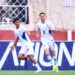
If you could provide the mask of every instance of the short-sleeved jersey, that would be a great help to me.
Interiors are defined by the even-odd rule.
[[[36,25],[36,30],[41,32],[41,37],[45,38],[44,37],[46,38],[47,37],[49,36],[49,38],[52,37],[52,30],[54,30],[54,25],[51,23],[53,22],[51,22],[47,20],[46,19],[45,23],[42,23],[40,20]]]
[[[29,39],[29,38],[26,32],[25,33],[26,28],[24,26],[20,26],[19,28],[14,31],[16,37],[18,37],[21,42],[24,43],[24,42],[27,43]]]

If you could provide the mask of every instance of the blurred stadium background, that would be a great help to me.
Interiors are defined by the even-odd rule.
[[[12,23],[12,19],[16,17],[17,17],[21,20],[23,25],[27,27],[29,31],[34,34],[34,36],[30,36],[31,41],[32,39],[32,44],[34,45],[35,55],[36,60],[40,62],[39,63],[43,70],[49,70],[39,74],[42,75],[47,75],[51,74],[56,75],[64,75],[62,74],[69,75],[73,75],[75,74],[74,70],[75,72],[75,41],[74,43],[75,39],[75,0],[3,0],[1,1],[0,2],[0,70],[6,70],[6,71],[0,71],[0,74],[2,75],[6,74],[13,75],[20,75],[29,74],[34,75],[36,74],[32,71],[21,71],[21,70],[35,70],[35,68],[29,60],[25,62],[26,61],[19,61],[17,57],[18,52],[20,48],[20,43],[18,43],[17,47],[16,47],[14,52],[10,52],[10,50],[9,48],[13,41],[15,37],[13,31],[15,28],[13,24]],[[39,16],[38,16],[41,11],[42,13],[42,11],[46,12],[47,16],[47,19],[53,22],[55,27],[60,29],[62,29],[57,31],[53,34],[56,44],[57,54],[58,60],[58,64],[60,71],[57,73],[49,71],[50,68],[50,71],[52,67],[51,67],[46,58],[44,54],[45,53],[39,50],[40,48],[41,50],[41,43],[39,42],[40,36],[40,34],[38,39],[36,36],[35,31],[33,31],[33,29],[35,25],[35,23],[39,20]],[[20,73],[19,71],[7,71],[8,70],[20,70]],[[63,70],[65,71],[62,71]]]

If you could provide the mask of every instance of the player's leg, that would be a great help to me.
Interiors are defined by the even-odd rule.
[[[57,58],[55,49],[54,44],[55,43],[52,44],[51,42],[50,46],[50,50],[52,58],[54,61],[54,65],[58,64],[57,63]]]
[[[53,60],[54,61],[52,65],[53,65],[53,70],[58,71],[57,60],[56,51],[54,45],[55,44],[54,41],[51,41],[50,44],[51,55]]]
[[[24,55],[26,54],[20,53],[18,55],[19,60],[23,60],[27,59],[27,56]]]
[[[34,60],[33,55],[29,55],[27,56],[32,62],[32,63],[36,64],[37,63],[35,59]]]
[[[56,51],[55,50],[51,50],[51,55],[54,60],[57,60],[56,53]]]
[[[55,50],[51,50],[51,55],[54,61],[54,65],[58,64],[57,63],[57,58]]]
[[[48,47],[44,49],[45,51],[45,55],[46,53],[47,58],[51,63],[52,64],[51,60],[52,62],[52,58],[50,54],[51,54]]]
[[[54,49],[51,53],[52,56],[54,61],[53,66],[53,71],[59,72],[58,71],[57,60],[57,58],[55,50]]]
[[[51,62],[52,58],[50,54],[49,47],[48,43],[45,41],[43,41],[42,44],[43,47],[48,60]]]
[[[32,45],[31,47],[30,45],[29,50],[27,50],[26,55],[32,62],[36,67],[37,68],[37,72],[38,72],[42,71],[39,65],[36,61],[33,56],[34,56],[34,51]]]
[[[28,57],[36,67],[37,69],[36,73],[37,72],[38,72],[42,71],[39,65],[34,58],[33,55],[28,55]]]
[[[25,56],[25,52],[27,48],[26,46],[22,46],[20,51],[19,52],[18,57],[20,60],[24,60],[27,59],[27,56]]]

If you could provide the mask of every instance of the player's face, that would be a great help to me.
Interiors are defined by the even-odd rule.
[[[46,18],[45,14],[41,14],[40,17],[41,22],[45,22]]]
[[[20,20],[16,20],[14,24],[15,24],[16,28],[19,28],[20,24]]]

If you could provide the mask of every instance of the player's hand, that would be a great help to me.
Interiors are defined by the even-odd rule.
[[[12,52],[14,50],[14,46],[11,46],[10,49]]]

